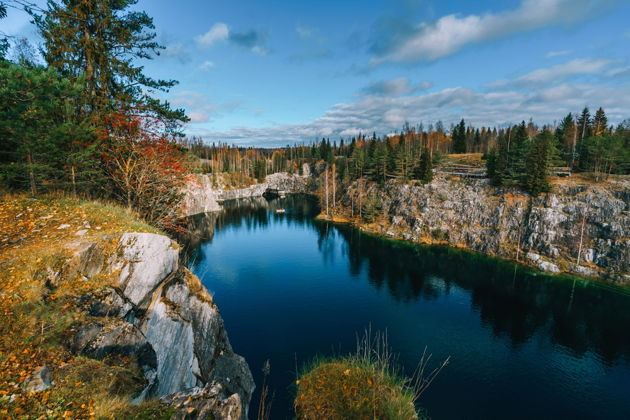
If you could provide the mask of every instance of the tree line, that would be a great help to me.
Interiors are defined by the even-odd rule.
[[[600,107],[592,119],[588,107],[578,115],[568,114],[555,129],[548,127],[533,131],[529,130],[524,122],[507,130],[498,137],[497,144],[486,154],[488,175],[494,186],[519,186],[533,195],[549,191],[550,187],[548,177],[555,169],[565,169],[567,175],[576,172],[588,172],[594,174],[594,180],[598,181],[612,174],[630,174],[630,120],[625,120],[615,127],[609,126],[605,111]]]
[[[164,47],[157,43],[152,18],[144,12],[131,10],[138,0],[50,0],[44,9],[27,2],[6,0],[0,3],[0,19],[6,16],[6,7],[21,7],[32,16],[36,29],[43,40],[40,57],[26,40],[9,41],[5,39],[0,44],[0,183],[5,191],[27,191],[34,196],[53,191],[64,191],[83,196],[114,199],[135,210],[150,221],[162,227],[169,227],[175,219],[173,204],[178,200],[189,157],[184,147],[177,143],[184,122],[188,121],[183,109],[171,109],[170,103],[154,98],[155,93],[167,91],[178,82],[171,80],[157,80],[146,75],[137,60],[155,58]]]

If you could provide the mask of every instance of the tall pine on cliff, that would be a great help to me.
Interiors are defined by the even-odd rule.
[[[78,80],[80,76],[85,87],[83,99],[88,111],[94,115],[122,108],[133,108],[160,118],[168,131],[177,132],[180,123],[187,120],[183,110],[173,110],[167,102],[163,102],[150,96],[149,92],[166,91],[177,83],[173,80],[156,80],[144,75],[142,67],[134,64],[135,59],[152,59],[163,48],[155,40],[153,20],[145,12],[129,11],[130,7],[136,4],[138,0],[48,0],[48,7],[43,16],[35,16],[35,22],[44,40],[44,58],[49,65],[73,80]]]

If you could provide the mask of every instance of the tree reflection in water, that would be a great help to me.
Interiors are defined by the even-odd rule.
[[[454,285],[470,293],[474,312],[478,312],[482,323],[490,327],[496,337],[508,337],[513,347],[523,346],[537,331],[550,335],[552,342],[570,348],[576,357],[588,352],[596,352],[609,364],[620,358],[630,360],[630,291],[598,282],[559,276],[549,276],[506,262],[467,252],[441,247],[420,246],[382,239],[346,226],[335,225],[314,219],[319,210],[316,201],[302,196],[290,196],[284,199],[269,201],[263,198],[242,199],[224,203],[224,211],[196,216],[191,219],[191,234],[182,240],[186,243],[185,254],[189,261],[201,261],[204,257],[199,245],[212,240],[214,232],[233,228],[260,229],[281,218],[290,225],[305,226],[317,232],[319,250],[326,261],[334,257],[336,246],[340,244],[349,263],[349,271],[355,276],[365,271],[370,284],[379,290],[384,289],[397,301],[403,304],[410,304],[420,299],[431,300],[450,293]],[[275,213],[278,208],[287,209],[285,214]]]

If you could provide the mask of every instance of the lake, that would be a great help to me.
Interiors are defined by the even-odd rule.
[[[405,373],[412,374],[426,346],[434,364],[450,356],[452,360],[418,402],[433,419],[548,418],[630,419],[630,291],[598,281],[544,275],[504,261],[440,247],[425,247],[377,238],[352,228],[315,220],[318,205],[308,197],[292,196],[278,200],[248,199],[225,203],[225,212],[193,217],[193,238],[188,242],[188,267],[201,279],[219,305],[233,349],[247,360],[259,389],[263,379],[262,366],[269,359],[271,371],[268,382],[273,393],[272,418],[279,419],[291,418],[296,371],[317,356],[333,356],[352,352],[366,328],[387,333],[390,345]],[[259,393],[254,394],[249,417],[255,418]],[[283,215],[274,211],[279,208],[287,209]]]

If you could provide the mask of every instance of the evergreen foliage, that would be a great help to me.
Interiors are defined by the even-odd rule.
[[[554,142],[554,137],[549,131],[544,131],[535,137],[529,150],[526,159],[526,164],[527,172],[524,186],[527,192],[533,196],[537,196],[541,193],[550,191],[550,186],[548,180],[548,172],[552,162],[553,158],[557,153]]]
[[[100,175],[98,159],[93,143],[94,135],[91,123],[88,119],[76,117],[79,106],[76,98],[80,97],[84,86],[79,82],[73,82],[61,76],[52,68],[30,67],[22,66],[5,61],[0,64],[0,156],[0,175],[4,184],[11,189],[29,189],[33,195],[51,189],[59,189],[87,191],[93,188],[98,179],[93,179],[95,174]]]
[[[466,136],[466,126],[463,118],[460,123],[454,127],[452,135],[453,143],[453,153],[467,153]]]
[[[416,178],[420,180],[423,184],[427,184],[431,182],[433,178],[433,167],[431,153],[429,149],[425,147],[422,152],[420,159],[420,163],[418,167]]]
[[[382,209],[382,203],[379,197],[374,192],[370,192],[365,202],[362,207],[362,211],[361,213],[364,221],[368,223],[374,222],[377,217],[380,213]]]
[[[144,75],[142,66],[135,64],[136,60],[153,58],[164,48],[155,41],[153,20],[145,12],[129,10],[138,0],[48,0],[48,8],[43,15],[34,15],[35,22],[44,41],[44,57],[49,66],[56,69],[63,75],[74,81],[79,80],[84,84],[83,99],[91,113],[101,114],[122,108],[139,110],[162,118],[166,129],[173,132],[178,130],[180,122],[187,121],[183,110],[172,110],[168,103],[151,97],[147,92],[166,91],[178,82],[171,80],[156,80]]]

